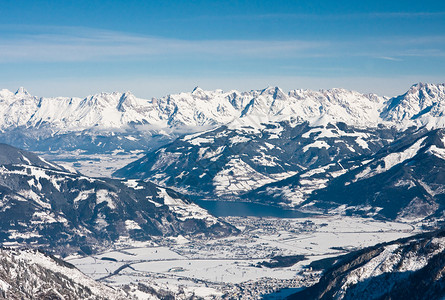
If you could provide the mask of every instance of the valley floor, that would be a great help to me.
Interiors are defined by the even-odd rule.
[[[95,177],[111,177],[112,173],[143,156],[143,150],[135,150],[130,152],[126,152],[122,150],[117,150],[104,154],[90,154],[79,150],[77,151],[60,151],[49,154],[46,152],[35,152],[40,156],[49,161],[54,162],[67,168],[81,173],[88,176]]]
[[[197,239],[189,240],[182,236],[172,239],[165,239],[152,242],[135,244],[130,241],[121,241],[108,251],[97,255],[85,257],[71,257],[66,260],[78,267],[81,271],[95,279],[113,286],[120,286],[128,284],[142,284],[158,290],[173,292],[180,298],[194,295],[208,298],[235,297],[233,298],[255,299],[283,288],[297,288],[311,285],[318,280],[320,273],[307,267],[312,261],[340,255],[353,250],[412,235],[421,231],[422,224],[378,221],[370,219],[330,215],[290,219],[246,217],[227,217],[223,219],[243,231],[239,236],[220,239]],[[292,266],[285,268],[286,261],[281,257],[290,257]],[[134,294],[142,297],[144,292],[137,290]],[[298,255],[304,255],[304,260],[299,261]]]

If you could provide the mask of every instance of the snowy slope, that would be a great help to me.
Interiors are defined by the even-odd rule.
[[[13,161],[0,165],[0,242],[4,245],[37,245],[64,255],[79,251],[87,253],[108,247],[120,239],[139,240],[146,241],[156,237],[183,235],[224,236],[235,233],[236,229],[212,216],[207,211],[188,201],[179,194],[168,189],[157,186],[149,182],[140,182],[133,180],[122,181],[104,178],[93,178],[70,172],[51,164],[40,166],[32,163],[36,156],[23,156],[26,163]],[[15,150],[16,156],[26,153],[16,148],[4,146],[0,148],[0,154],[6,148],[10,157]]]
[[[187,135],[154,151],[116,172],[114,176],[156,181],[156,183],[176,188],[191,193],[210,197],[215,196],[229,198],[235,196],[239,196],[268,184],[294,176],[306,177],[309,172],[329,165],[335,171],[343,170],[339,161],[372,154],[391,142],[398,135],[395,130],[383,128],[371,129],[363,129],[351,127],[343,123],[321,125],[313,128],[309,123],[269,122],[254,129],[248,125],[237,129],[224,126],[213,130],[197,134]]]
[[[93,299],[114,300],[133,299],[123,292],[104,285],[88,277],[82,273],[72,265],[54,257],[47,255],[42,252],[35,250],[24,249],[22,250],[1,248],[0,253],[0,298],[5,299]]]
[[[424,84],[420,83],[415,85],[414,85],[404,94],[400,96],[392,98],[382,112],[381,116],[384,120],[407,127],[410,126],[425,126],[429,128],[441,128],[445,127],[445,122],[443,117],[445,112],[445,84]]]
[[[291,296],[287,299],[442,299],[445,295],[444,275],[445,257],[445,232],[443,231],[423,234],[388,243],[378,245],[351,253],[337,259],[333,266],[328,269],[317,284]]]
[[[427,217],[442,217],[444,213],[443,201],[445,197],[445,155],[445,133],[443,128],[431,131],[423,130],[398,140],[376,153],[370,160],[338,177],[331,180],[326,187],[314,192],[303,205],[328,209],[332,209],[341,205],[346,205],[346,211],[361,213],[394,219],[407,220],[416,220]]]

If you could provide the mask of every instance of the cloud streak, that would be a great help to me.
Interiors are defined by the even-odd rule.
[[[0,63],[37,62],[96,62],[119,61],[141,61],[165,59],[170,60],[199,60],[203,59],[217,61],[256,60],[267,59],[272,60],[313,59],[359,57],[377,58],[389,61],[401,61],[408,57],[444,57],[445,36],[397,37],[351,39],[342,41],[336,40],[325,40],[321,41],[313,40],[186,40],[140,35],[112,31],[75,27],[51,27],[31,28],[21,27],[17,33],[0,36]],[[5,31],[10,32],[10,28],[0,28],[0,32]]]
[[[381,57],[377,57],[380,59],[391,61],[403,61],[402,59],[393,57],[383,56]]]
[[[380,12],[358,13],[348,13],[338,14],[320,13],[316,14],[308,13],[281,13],[259,14],[253,14],[245,15],[241,14],[237,15],[204,15],[187,18],[177,19],[179,18],[171,19],[166,19],[161,21],[188,21],[225,20],[258,21],[265,20],[269,21],[272,20],[315,20],[319,21],[338,20],[367,19],[373,20],[374,19],[413,19],[436,18],[441,18],[445,16],[445,12],[440,11],[438,12],[405,12],[401,11],[399,12]]]
[[[19,34],[11,38],[0,38],[0,62],[25,61],[58,62],[101,60],[119,59],[138,59],[166,57],[186,57],[203,55],[223,58],[240,57],[247,57],[268,58],[288,56],[317,55],[313,52],[329,45],[325,42],[292,40],[287,41],[237,40],[185,40],[127,34],[118,32],[78,28],[78,30],[71,28],[65,33],[57,32],[45,33]]]

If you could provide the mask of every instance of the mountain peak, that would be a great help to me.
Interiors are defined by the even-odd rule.
[[[125,112],[126,110],[124,106],[124,102],[127,105],[131,105],[132,100],[136,97],[129,91],[128,91],[124,93],[123,93],[120,98],[118,103],[117,107],[116,107],[118,111]]]
[[[30,95],[27,90],[23,87],[19,87],[17,91],[16,90],[15,95]]]
[[[263,95],[272,95],[274,99],[284,99],[286,98],[286,94],[277,86],[273,87],[270,86],[265,89],[262,90],[260,94]]]
[[[134,97],[134,95],[131,91],[127,91],[123,93],[122,96],[123,97]]]
[[[422,83],[419,83],[412,85],[408,91],[404,94],[398,97],[406,97],[404,98],[414,95],[418,95],[418,97],[422,98],[427,95],[432,98],[437,98],[435,97],[441,98],[439,94],[443,94],[445,86],[445,84],[436,84]]]
[[[262,93],[273,93],[278,90],[282,90],[277,86],[269,86],[267,87],[260,92]]]
[[[192,90],[192,94],[199,93],[203,92],[203,90],[198,86],[197,86]]]
[[[432,128],[443,127],[443,115],[445,111],[445,84],[438,84],[418,83],[411,86],[409,90],[404,94],[390,99],[388,107],[382,112],[381,117],[386,120],[393,121],[397,121],[398,123],[407,122],[406,126],[415,124]]]
[[[197,87],[194,88],[191,94],[192,95],[203,99],[207,99],[208,101],[209,97],[204,90],[197,86]]]
[[[407,94],[409,94],[425,88],[429,86],[428,85],[427,83],[418,82],[420,83],[413,84],[407,92]]]
[[[426,83],[418,82],[420,83],[413,84],[410,88],[405,95],[412,94],[422,90],[443,90],[445,87],[445,83],[434,84],[430,83]]]

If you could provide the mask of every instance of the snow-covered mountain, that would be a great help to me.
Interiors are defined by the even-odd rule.
[[[159,184],[174,187],[200,196],[230,198],[241,195],[265,185],[314,170],[321,167],[330,166],[341,173],[343,167],[339,161],[373,154],[384,146],[392,142],[398,134],[396,130],[384,128],[363,129],[351,127],[344,123],[330,124],[325,126],[311,127],[309,123],[271,122],[254,129],[248,125],[237,129],[232,129],[225,126],[207,132],[185,136],[152,152],[114,173],[117,177],[155,180]]]
[[[132,297],[121,290],[117,290],[95,281],[82,273],[72,265],[54,257],[36,250],[24,249],[12,249],[2,248],[0,251],[0,299],[80,299],[117,300],[132,299]]]
[[[265,124],[262,129],[242,128],[237,130],[224,127],[198,134],[188,135],[154,151],[114,173],[118,177],[146,180],[153,180],[159,184],[173,187],[186,193],[213,199],[252,201],[266,204],[286,206],[318,212],[344,212],[390,219],[411,220],[433,217],[442,218],[444,213],[442,202],[445,194],[445,129],[412,128],[401,131],[391,128],[359,128],[340,123],[311,127],[309,123],[297,124],[282,122]]]
[[[186,132],[196,132],[225,125],[235,129],[244,126],[260,127],[263,122],[278,121],[309,122],[312,126],[340,122],[357,127],[375,127],[379,124],[404,128],[414,125],[427,125],[434,128],[443,126],[441,117],[445,110],[444,101],[445,89],[444,84],[416,84],[406,94],[391,99],[373,94],[363,94],[342,89],[336,89],[316,91],[304,90],[293,90],[287,93],[276,87],[247,92],[232,91],[224,92],[222,90],[206,91],[196,87],[192,92],[170,95],[157,99],[139,99],[129,92],[123,93],[102,93],[82,98],[46,98],[31,96],[23,87],[14,93],[7,90],[0,90],[0,141],[31,150],[70,149],[76,145],[80,148],[94,152],[109,151],[117,149],[154,148],[158,145],[166,143]]]
[[[93,127],[106,128],[120,128],[131,125],[140,124],[147,124],[160,128],[184,126],[210,126],[226,124],[238,118],[246,117],[250,115],[268,118],[287,118],[292,116],[304,120],[313,120],[324,117],[355,124],[375,124],[379,122],[379,110],[383,108],[386,98],[338,89],[316,92],[305,90],[295,90],[285,94],[278,86],[257,91],[245,92],[232,91],[224,92],[220,90],[212,91],[204,91],[197,87],[190,93],[182,93],[161,98],[148,100],[136,98],[131,92],[123,93],[103,93],[90,96],[84,99],[76,98],[41,98],[30,95],[27,91],[21,88],[15,93],[5,90],[0,91],[0,129],[4,130],[22,126],[30,128],[49,126],[62,131],[79,131]]]
[[[241,198],[277,205],[288,205],[311,211],[326,212],[337,212],[412,221],[424,218],[433,218],[442,219],[444,215],[443,201],[445,194],[445,158],[444,129],[428,130],[424,128],[416,131],[407,131],[399,137],[373,154],[335,161],[318,168],[306,170],[284,180],[274,182],[263,186],[244,194]]]
[[[104,178],[90,178],[77,173],[71,173],[63,168],[38,158],[34,155],[6,145],[0,144],[0,185],[0,242],[4,245],[36,245],[62,255],[66,255],[75,252],[90,253],[110,246],[118,241],[147,241],[157,237],[182,235],[223,236],[238,232],[235,228],[210,215],[207,211],[188,201],[179,194],[169,189],[157,186],[149,182],[140,182],[133,180],[122,181]]]
[[[417,126],[425,126],[428,128],[441,128],[445,127],[445,121],[444,117],[445,113],[445,84],[440,84],[436,85],[419,83],[419,84],[414,85],[403,95],[390,99],[382,112],[380,116],[383,120],[394,123],[397,125],[406,127],[414,125]]]
[[[116,92],[96,94],[83,99],[59,97],[53,98],[36,97],[29,94],[25,89],[21,88],[14,93],[4,89],[0,91],[0,129],[4,130],[22,126],[29,127],[40,127],[48,125],[63,131],[78,131],[92,127],[109,128],[120,128],[133,124],[147,124],[163,128],[179,126],[199,126],[228,124],[235,119],[251,116],[284,121],[291,117],[304,121],[314,121],[344,122],[350,125],[359,125],[370,126],[386,122],[401,122],[420,119],[427,116],[438,117],[444,112],[445,84],[424,84],[420,83],[412,86],[404,95],[392,98],[380,97],[374,94],[363,94],[342,89],[336,89],[316,91],[306,90],[293,90],[287,93],[276,87],[271,87],[261,90],[255,90],[248,92],[230,91],[225,93],[221,90],[205,91],[197,87],[192,92],[169,95],[158,99],[139,99],[129,92],[123,93]]]
[[[445,259],[445,231],[423,234],[375,246],[357,251],[338,258],[331,262],[325,273],[318,283],[304,290],[289,297],[288,299],[423,299],[442,299],[445,295],[444,273]]]
[[[338,89],[323,91],[296,90],[286,93],[276,87],[257,91],[243,92],[204,91],[197,87],[190,93],[182,93],[152,100],[138,99],[130,93],[99,94],[85,98],[36,98],[22,89],[14,93],[4,90],[0,94],[3,118],[0,117],[0,140],[47,152],[59,149],[72,150],[87,150],[93,153],[118,149],[123,151],[138,150],[148,151],[146,156],[115,173],[119,177],[146,180],[190,194],[212,197],[234,198],[296,207],[307,206],[309,200],[327,202],[312,198],[316,192],[328,187],[336,177],[346,178],[353,169],[361,167],[376,159],[379,151],[399,151],[389,145],[408,141],[421,126],[429,130],[442,127],[445,98],[445,84],[415,84],[403,95],[393,98],[387,98]],[[182,135],[187,128],[198,133]],[[440,179],[436,184],[445,185]]]
[[[314,192],[302,206],[330,208],[329,206],[337,207],[344,204],[350,211],[367,213],[392,219],[411,220],[428,217],[435,217],[442,219],[445,213],[443,203],[445,196],[445,129],[437,129],[432,131],[422,130],[398,140],[383,148],[360,166],[330,181],[325,188]]]

